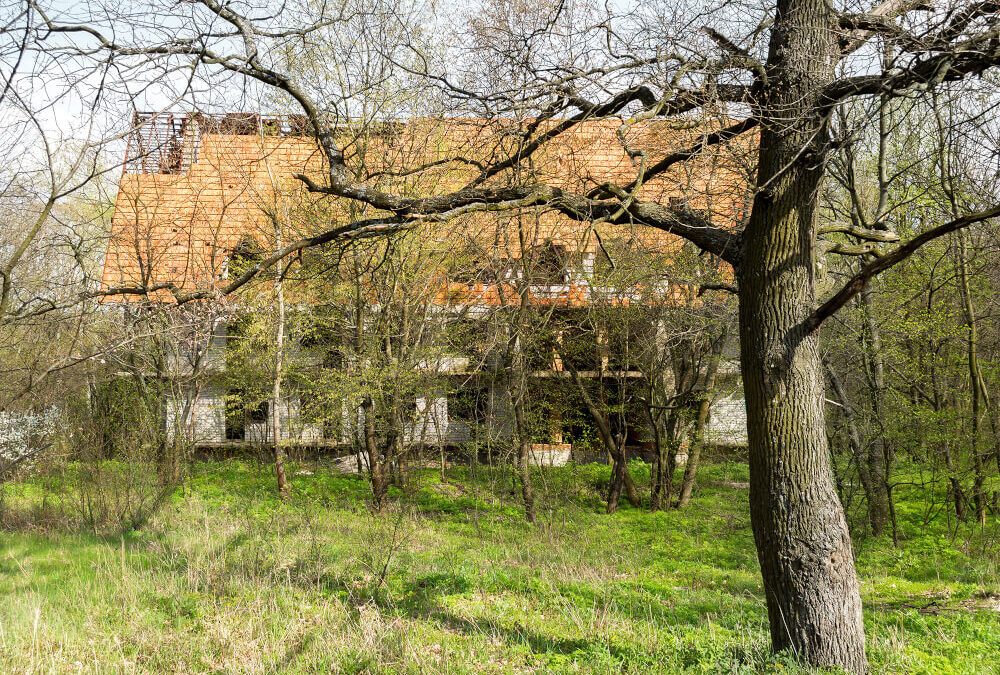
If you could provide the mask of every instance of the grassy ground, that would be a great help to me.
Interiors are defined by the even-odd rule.
[[[228,462],[196,465],[191,480],[142,527],[126,536],[71,535],[41,530],[0,531],[0,672],[228,672],[461,673],[567,672],[572,673],[797,673],[790,659],[769,656],[761,585],[747,514],[746,465],[731,462],[705,468],[692,506],[685,511],[652,514],[627,508],[610,517],[601,513],[596,486],[607,477],[607,466],[555,469],[537,477],[543,494],[540,526],[526,527],[506,476],[451,468],[447,483],[433,470],[421,473],[417,490],[397,497],[392,513],[375,518],[364,508],[368,488],[362,479],[331,475],[317,467],[295,467],[293,500],[285,506],[274,499],[268,467]],[[995,557],[961,550],[938,519],[924,525],[925,509],[904,497],[899,509],[905,537],[902,548],[871,539],[858,544],[870,658],[874,673],[997,673],[1000,648],[1000,588]],[[56,503],[36,482],[4,487],[7,511],[30,500]],[[644,466],[634,466],[637,479],[645,479]]]

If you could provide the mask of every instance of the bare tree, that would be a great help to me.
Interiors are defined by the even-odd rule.
[[[359,202],[377,210],[359,220],[333,223],[325,232],[290,243],[223,288],[176,294],[180,300],[229,292],[290,253],[337,239],[374,236],[481,211],[545,206],[571,219],[608,225],[634,223],[682,237],[733,265],[738,283],[741,355],[749,421],[752,522],[763,576],[774,648],[792,650],[806,663],[866,672],[861,604],[847,523],[832,481],[824,423],[824,391],[816,330],[875,276],[908,258],[925,243],[1000,213],[996,203],[979,204],[888,249],[820,303],[816,288],[817,208],[831,144],[830,115],[837,104],[848,99],[903,96],[981,75],[1000,62],[1000,35],[992,2],[927,5],[890,0],[867,12],[842,11],[817,0],[782,0],[759,7],[724,4],[685,19],[682,6],[668,4],[609,14],[565,3],[540,6],[531,16],[515,15],[502,3],[454,47],[454,58],[440,59],[422,47],[402,5],[303,5],[304,12],[256,13],[211,0],[180,4],[152,3],[150,12],[94,16],[84,10],[63,15],[29,4],[39,18],[31,37],[108,64],[143,62],[169,69],[183,63],[205,74],[239,78],[279,90],[303,109],[327,163],[322,177],[300,176],[311,191]],[[468,177],[459,187],[424,196],[378,188],[351,170],[351,156],[337,140],[347,102],[363,95],[363,88],[344,93],[331,104],[276,57],[288,44],[338,30],[350,12],[404,26],[403,30],[362,33],[392,75],[426,90],[426,113],[442,100],[454,111],[490,120],[474,143],[431,163],[461,167]],[[745,226],[714,204],[697,207],[660,201],[642,189],[679,166],[703,158],[706,148],[742,144],[757,146],[749,165],[754,196]],[[544,180],[518,169],[543,157],[562,137],[595,120],[615,120],[623,153],[632,160],[631,176],[604,180]],[[702,111],[701,137],[692,146],[657,152],[636,130],[694,122]],[[871,43],[880,39],[895,45],[891,59],[872,59]],[[422,165],[393,168],[403,174],[433,168]]]

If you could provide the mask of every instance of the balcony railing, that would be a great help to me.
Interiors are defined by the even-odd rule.
[[[204,134],[270,136],[302,136],[307,134],[310,128],[309,119],[303,115],[262,115],[254,113],[239,113],[213,114],[196,113],[186,114],[136,112],[133,117],[132,131],[129,136],[124,168],[125,173],[158,174],[185,174],[199,158],[201,139]]]

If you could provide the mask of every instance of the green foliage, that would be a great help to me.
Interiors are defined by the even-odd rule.
[[[75,436],[70,429],[70,438],[75,448],[88,455],[88,459],[108,458],[124,455],[134,455],[139,448],[143,448],[151,454],[157,444],[163,442],[161,424],[164,413],[160,391],[153,382],[143,386],[135,378],[119,377],[103,381],[92,389],[88,402],[81,397],[67,401],[71,422],[76,432]],[[150,388],[155,392],[150,395]]]
[[[371,515],[366,506],[370,494],[363,478],[333,474],[316,464],[294,479],[289,503],[278,500],[268,466],[233,462],[196,464],[189,482],[149,524],[124,538],[5,531],[0,559],[0,669],[9,672],[40,670],[99,672],[302,672],[413,673],[802,673],[790,655],[770,655],[760,576],[748,521],[747,466],[741,463],[707,464],[690,509],[650,513],[625,507],[613,516],[603,515],[597,486],[609,479],[609,466],[572,466],[540,472],[539,526],[525,525],[517,494],[494,486],[510,484],[485,467],[449,469],[444,483],[436,471],[421,472],[414,494],[393,493],[394,506],[384,515]],[[999,644],[997,559],[984,536],[967,549],[954,543],[939,520],[924,523],[917,493],[901,493],[900,513],[907,536],[898,550],[882,539],[861,542],[858,557],[873,673],[990,673]],[[36,483],[6,486],[6,506],[40,498]],[[648,466],[632,463],[637,482],[648,480]]]

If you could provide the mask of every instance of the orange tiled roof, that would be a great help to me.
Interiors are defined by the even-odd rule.
[[[128,161],[120,183],[102,279],[103,289],[170,282],[187,291],[217,284],[228,256],[248,236],[265,244],[273,238],[272,218],[280,219],[287,238],[315,233],[347,220],[346,202],[330,200],[317,212],[318,197],[308,194],[294,174],[304,172],[322,184],[325,160],[309,136],[273,132],[262,119],[244,115],[240,124],[254,124],[251,129],[205,121],[211,118],[190,116],[159,143],[131,141]],[[382,184],[384,188],[416,195],[440,194],[458,188],[478,172],[474,165],[451,162],[403,177],[382,175],[388,168],[395,172],[454,155],[485,163],[510,154],[515,137],[502,128],[510,122],[452,119],[387,124],[383,133],[344,144],[348,165],[357,166],[361,157],[378,157],[365,178]],[[627,154],[619,137],[620,120],[586,122],[559,136],[532,157],[530,169],[540,180],[580,192],[606,182],[625,185],[635,178],[638,166]],[[741,147],[722,147],[679,165],[639,188],[639,199],[662,201],[683,198],[688,206],[707,213],[722,226],[736,227],[746,209],[747,182],[740,167]],[[630,145],[649,152],[648,165],[665,153],[695,144],[705,128],[678,130],[665,124],[643,123],[623,132]],[[533,219],[535,240],[557,243],[576,253],[594,253],[597,238],[580,236],[589,226],[549,211],[540,211]],[[518,247],[512,216],[480,213],[463,218],[460,236],[486,239],[507,249],[509,256],[516,259]],[[669,252],[681,245],[678,237],[644,227],[633,234],[647,245]],[[439,226],[426,232],[428,237],[451,241],[457,235],[454,227]],[[567,286],[565,303],[578,304],[580,291]],[[477,293],[468,291],[486,305],[498,290]],[[604,226],[606,238],[619,228]]]

